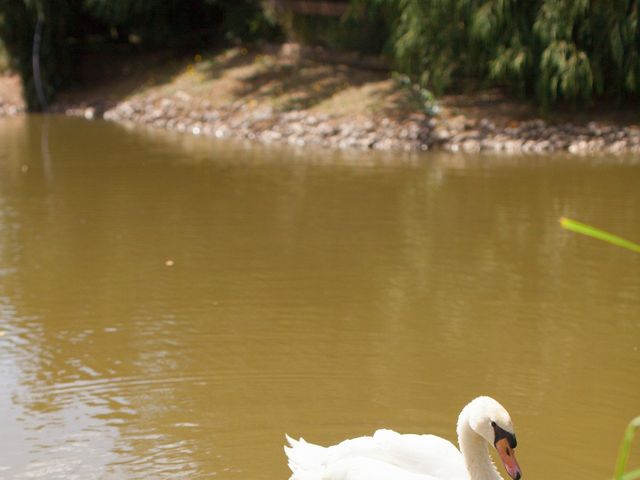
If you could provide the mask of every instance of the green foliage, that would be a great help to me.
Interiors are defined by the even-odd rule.
[[[350,49],[370,53],[386,52],[394,60],[396,69],[422,88],[440,94],[469,79],[487,86],[501,86],[519,94],[535,97],[543,107],[565,102],[577,104],[604,97],[620,100],[640,95],[640,0],[351,0],[348,12],[339,18],[294,14],[287,9],[288,1],[237,0],[233,2],[222,0],[0,0],[0,34],[10,58],[10,65],[22,75],[30,106],[34,105],[31,59],[34,29],[38,16],[44,18],[42,49],[42,72],[48,97],[73,74],[70,67],[74,49],[100,38],[118,42],[138,41],[138,48],[186,46],[199,47],[225,41],[271,39],[278,38],[278,22],[296,39],[340,49]],[[279,14],[265,15],[265,5],[278,5]]]
[[[0,0],[0,39],[6,47],[11,68],[18,72],[22,78],[27,103],[30,109],[39,109],[35,93],[32,62],[35,26],[40,18],[43,26],[40,54],[41,76],[46,98],[50,100],[58,89],[73,78],[73,57],[83,46],[109,42],[127,43],[135,40],[138,49],[185,47],[198,48],[229,40],[253,40],[271,37],[277,34],[277,27],[264,16],[260,0],[239,0],[232,2],[221,0]]]
[[[207,1],[218,4],[222,12],[223,23],[222,28],[226,40],[240,41],[276,40],[281,38],[281,33],[276,20],[265,12],[260,1],[254,0],[237,0],[233,2],[210,0]]]
[[[473,10],[471,16],[469,34],[469,43],[474,52],[473,57],[477,62],[476,70],[482,77],[500,84],[507,85],[519,93],[524,94],[530,89],[530,80],[532,71],[535,67],[535,39],[531,30],[532,2],[521,3],[516,0],[500,0],[496,1],[486,1]]]
[[[570,231],[595,238],[609,243],[618,246],[640,253],[640,245],[612,234],[605,231],[583,223],[563,217],[559,221],[562,227]]]
[[[636,0],[536,0],[525,2],[516,0],[372,0],[373,5],[384,5],[393,12],[387,17],[391,28],[391,47],[397,68],[417,82],[439,91],[449,90],[457,78],[471,78],[489,85],[501,85],[523,95],[535,95],[543,106],[565,101],[574,102],[605,96],[621,99],[626,96],[637,96],[640,91],[640,26],[638,22],[640,3]]]
[[[277,17],[290,37],[302,43],[320,45],[337,50],[350,50],[371,54],[379,53],[385,49],[390,33],[390,25],[388,20],[389,10],[382,4],[371,3],[367,0],[352,0],[347,12],[339,17],[326,16],[295,13],[289,9],[281,9]]]
[[[177,45],[193,43],[194,36],[201,32],[210,32],[215,31],[224,38],[229,39],[255,40],[275,34],[275,25],[264,16],[260,2],[256,0],[239,0],[232,2],[216,0],[83,0],[83,8],[90,18],[100,21],[125,39],[132,33],[145,45]]]
[[[631,421],[627,427],[624,434],[622,443],[620,447],[617,459],[614,476],[614,480],[634,480],[640,477],[640,468],[630,472],[625,472],[630,452],[632,442],[635,435],[635,431],[640,428],[640,417],[637,417]]]
[[[417,84],[411,82],[411,80],[408,76],[395,74],[394,78],[398,83],[401,86],[407,89],[411,94],[413,100],[415,101],[416,105],[429,115],[434,115],[439,112],[440,108],[434,94],[429,90]]]
[[[472,0],[435,0],[427,2],[420,0],[374,0],[370,3],[379,7],[385,7],[388,13],[387,18],[391,32],[390,38],[392,54],[399,70],[410,77],[412,81],[428,87],[439,93],[446,89],[450,84],[454,74],[474,66],[469,60],[471,53],[468,48],[468,40],[465,35]]]

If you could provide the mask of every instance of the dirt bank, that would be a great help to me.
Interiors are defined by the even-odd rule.
[[[495,91],[445,96],[434,103],[423,93],[390,76],[379,64],[358,57],[338,56],[332,58],[321,51],[289,44],[279,47],[267,47],[253,53],[238,47],[218,54],[202,54],[178,59],[160,55],[137,58],[104,57],[84,59],[84,86],[63,93],[52,108],[53,112],[124,122],[146,123],[156,127],[221,138],[242,138],[268,143],[272,142],[340,148],[419,150],[440,149],[469,152],[488,151],[515,153],[565,151],[573,153],[640,151],[640,127],[630,123],[635,114],[616,111],[580,114],[579,119],[570,112],[559,112],[552,123],[540,118],[530,104],[509,99]],[[0,84],[0,115],[20,114],[24,109],[16,94],[15,77],[10,81],[5,77]]]

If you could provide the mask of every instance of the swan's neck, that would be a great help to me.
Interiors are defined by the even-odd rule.
[[[466,413],[464,409],[460,416],[457,427],[458,439],[459,446],[464,459],[470,480],[503,480],[496,468],[489,454],[487,441],[470,427]]]

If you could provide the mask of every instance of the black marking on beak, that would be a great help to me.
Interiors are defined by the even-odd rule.
[[[515,435],[503,429],[495,423],[497,422],[492,421],[491,424],[494,430],[494,448],[496,443],[503,438],[506,438],[510,447],[512,448],[516,448],[517,442]]]

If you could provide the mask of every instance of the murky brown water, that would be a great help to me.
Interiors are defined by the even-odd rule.
[[[403,431],[435,433],[453,439],[457,411],[476,394],[492,394],[510,410],[518,431],[520,463],[526,479],[568,478],[602,480],[611,476],[622,429],[640,410],[640,255],[562,231],[556,220],[565,214],[640,241],[640,163],[631,158],[408,156],[300,152],[218,143],[209,140],[140,130],[129,132],[113,124],[52,117],[43,136],[41,117],[0,120],[0,352],[0,479],[77,479],[204,478],[272,480],[289,477],[282,449],[284,432],[326,443],[388,427]]]

